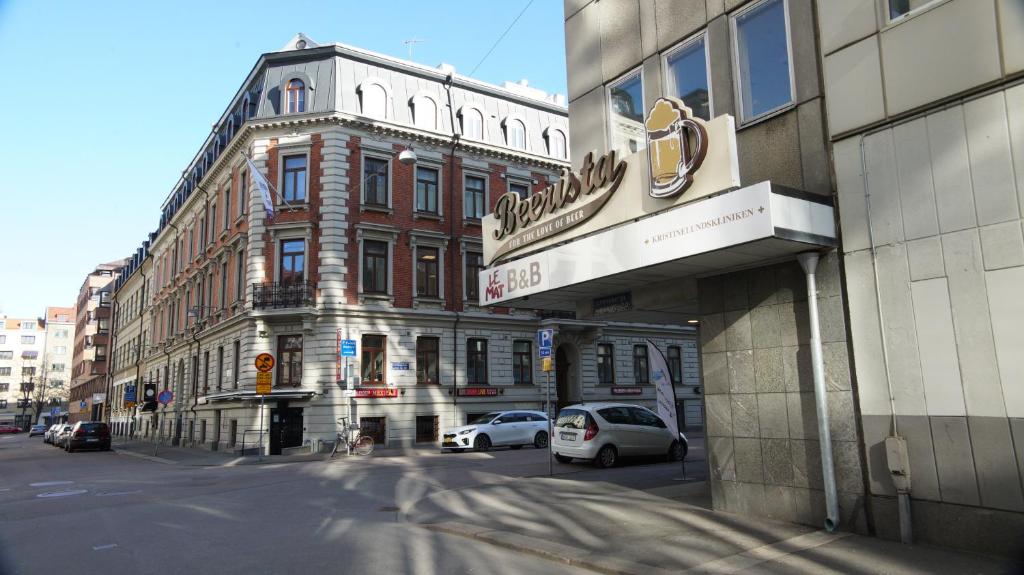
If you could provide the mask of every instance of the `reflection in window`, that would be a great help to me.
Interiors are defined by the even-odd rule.
[[[483,140],[483,118],[481,113],[477,110],[472,108],[462,110],[462,122],[463,136],[478,140]]]
[[[609,87],[609,94],[611,129],[611,147],[623,154],[629,154],[644,148],[646,144],[646,137],[644,124],[642,77],[638,70]]]
[[[484,178],[472,176],[466,176],[465,180],[464,209],[466,218],[479,219],[483,217],[486,209],[486,200],[485,196],[486,184]]]
[[[488,381],[487,354],[487,339],[467,339],[467,381],[469,385],[486,385]]]
[[[363,204],[385,207],[387,206],[388,196],[388,160],[371,157],[366,157],[364,161]]]
[[[889,19],[894,20],[924,7],[939,0],[888,0],[889,12]]]
[[[386,119],[387,95],[385,90],[381,85],[374,83],[366,83],[361,88],[361,97],[362,111],[363,115],[373,118]]]
[[[413,99],[413,109],[414,123],[416,127],[431,130],[436,130],[436,118],[437,114],[436,105],[432,99],[421,96]]]
[[[439,250],[435,247],[428,247],[418,246],[416,249],[416,293],[418,297],[429,297],[436,298],[439,294],[439,278],[438,274],[439,264]]]
[[[741,14],[734,19],[736,60],[738,68],[742,118],[747,121],[775,110],[791,102],[792,96],[786,26],[785,5],[783,0],[769,0]]]
[[[709,121],[710,114],[706,50],[704,38],[702,37],[697,40],[672,53],[666,58],[669,78],[669,94],[683,101],[687,107],[691,108],[695,116]]]
[[[435,337],[418,337],[416,343],[416,361],[417,383],[422,384],[435,384],[439,383],[439,338]]]
[[[382,241],[366,240],[363,243],[363,293],[387,294],[387,268],[388,244]]]
[[[479,274],[484,269],[483,258],[482,254],[478,252],[466,252],[465,257],[465,276],[466,296],[470,304],[477,305],[479,298]]]
[[[508,121],[506,124],[506,142],[508,146],[518,149],[526,149],[525,132],[525,126],[520,120],[514,119]]]
[[[303,82],[298,79],[293,79],[288,82],[286,89],[287,101],[287,105],[286,109],[287,113],[300,113],[305,112],[305,87]]]
[[[385,384],[386,336],[378,335],[362,335],[362,352],[361,356],[362,372],[362,385]]]
[[[560,130],[555,129],[549,131],[548,136],[549,155],[559,159],[567,159],[566,148],[566,139],[564,133]]]
[[[304,240],[298,239],[296,240],[285,240],[281,242],[280,269],[280,283],[287,285],[301,283],[304,279]]]
[[[279,369],[277,387],[297,387],[301,384],[302,366],[302,356],[303,344],[301,335],[286,335],[278,337],[278,361]],[[206,361],[208,366],[209,361],[207,352]],[[218,374],[218,385],[220,385],[220,378]]]
[[[438,170],[431,168],[421,167],[417,167],[416,172],[416,211],[434,214],[438,214]]]
[[[283,191],[282,195],[284,200],[290,202],[295,201],[300,202],[305,201],[306,179],[306,157],[303,155],[299,156],[288,156],[283,159]],[[211,230],[213,230],[213,224],[211,218]]]

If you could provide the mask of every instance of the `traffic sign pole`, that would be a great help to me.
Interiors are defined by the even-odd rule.
[[[272,383],[272,376],[270,372],[273,368],[275,363],[274,357],[268,353],[261,353],[256,358],[254,363],[258,372],[257,377],[257,393],[260,398],[260,412],[258,457],[258,461],[262,461],[264,422],[265,400],[265,395],[271,391]]]

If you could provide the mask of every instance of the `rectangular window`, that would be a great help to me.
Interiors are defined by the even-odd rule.
[[[105,333],[109,331],[109,318],[98,318],[98,333]]]
[[[232,373],[233,381],[233,389],[238,389],[239,385],[240,377],[240,341],[236,340],[233,345],[233,369]]]
[[[766,0],[732,18],[734,45],[734,56],[738,77],[737,85],[739,90],[741,117],[746,122],[776,110],[792,102],[793,97],[787,24],[786,5],[784,0]]]
[[[471,385],[488,385],[487,349],[487,339],[467,339],[467,383]]]
[[[416,416],[416,442],[421,443],[428,443],[437,441],[438,437],[438,417],[434,415]]]
[[[207,394],[209,391],[209,374],[210,352],[205,350],[203,357],[202,385],[203,395]]]
[[[629,74],[611,85],[608,92],[611,142],[610,147],[614,150],[618,151],[624,156],[645,148],[646,144],[646,135],[644,123],[644,111],[642,77],[641,72],[638,70]]]
[[[694,115],[705,120],[711,119],[707,62],[707,55],[704,35],[669,53],[666,57],[666,65],[668,76],[668,94],[679,99],[692,110]]]
[[[220,284],[220,297],[219,306],[222,310],[226,307],[226,303],[228,275],[228,265],[226,261],[221,263]]]
[[[5,344],[6,342],[6,335],[0,335],[0,344]]]
[[[249,177],[248,170],[244,167],[240,169],[238,207],[238,215],[240,216],[245,213],[246,205],[249,194]]]
[[[22,337],[21,335],[21,343],[24,344],[35,344],[36,337],[34,336],[23,335]]]
[[[8,360],[13,359],[13,351],[0,351],[0,360]]]
[[[221,391],[223,388],[224,362],[224,350],[223,346],[219,346],[217,351],[218,355],[217,372],[217,378],[216,387],[217,391]]]
[[[236,255],[235,295],[235,300],[239,301],[243,299],[243,291],[245,283],[245,262],[244,251],[239,251]]]
[[[383,159],[372,157],[364,157],[363,186],[363,204],[381,207],[387,207],[388,203],[388,161]]]
[[[279,243],[281,247],[279,260],[280,278],[280,284],[290,285],[300,283],[304,280],[304,252],[305,244],[304,240],[299,239],[297,240],[284,240]]]
[[[28,321],[22,321],[20,327],[23,330],[34,330],[36,327],[36,322]],[[90,288],[91,297],[95,297],[98,291],[98,288]]]
[[[0,399],[0,409],[6,409],[8,406],[8,400],[6,399]]]
[[[386,446],[386,417],[361,417],[359,421],[360,429],[360,434],[369,436],[373,438],[374,444],[382,447]]]
[[[417,383],[422,384],[439,384],[439,338],[435,337],[418,337],[416,341],[416,359]]]
[[[612,344],[607,344],[599,343],[597,346],[597,362],[598,380],[600,384],[615,384],[614,371],[614,349]]]
[[[229,226],[231,213],[230,208],[231,190],[230,181],[224,190],[223,207],[223,229],[227,230]]]
[[[525,199],[529,196],[530,192],[529,185],[523,183],[515,182],[509,182],[508,189],[509,187],[509,192],[516,193],[520,199]]]
[[[667,360],[672,382],[675,384],[682,384],[682,365],[681,350],[679,346],[669,346]]]
[[[107,349],[106,345],[95,345],[95,355],[96,361],[106,361]]]
[[[416,291],[418,297],[426,297],[437,298],[439,295],[439,278],[438,274],[439,262],[439,250],[435,247],[430,247],[416,246]]]
[[[286,335],[278,337],[278,376],[277,387],[299,387],[301,383],[303,352],[303,335]]]
[[[464,186],[464,214],[466,218],[475,219],[480,219],[485,215],[486,209],[486,182],[484,178],[475,176],[466,176]]]
[[[363,293],[387,294],[388,249],[388,244],[382,241],[364,240],[363,245]]]
[[[513,384],[532,384],[532,342],[524,340],[515,340],[513,344],[512,369],[513,379]]]
[[[303,154],[299,156],[286,156],[283,160],[284,167],[283,172],[283,178],[282,195],[284,200],[288,202],[304,202],[306,198],[306,158]]]
[[[51,371],[59,372],[63,372],[66,368],[66,364],[62,363],[55,363],[51,364]]]
[[[466,296],[474,306],[479,303],[479,274],[484,268],[482,253],[476,252],[466,252],[465,257],[465,274]]]
[[[417,167],[416,174],[416,211],[433,214],[438,214],[438,185],[439,173],[437,169],[422,167]]]
[[[637,384],[644,384],[649,383],[649,372],[648,349],[646,345],[635,345],[633,349],[633,365],[634,379]]]
[[[386,355],[386,336],[378,335],[363,335],[361,339],[362,349],[361,359],[362,369],[362,385],[382,385],[386,383],[385,367]]]
[[[54,353],[58,355],[62,355],[67,353],[67,347],[65,346],[55,346],[54,349]]]
[[[217,208],[216,204],[211,204],[210,208],[209,217],[209,238],[208,240],[210,245],[213,245],[216,241],[216,234]]]
[[[10,376],[12,371],[12,367],[0,367],[0,376]],[[2,383],[0,386],[0,392],[7,392],[9,383]]]

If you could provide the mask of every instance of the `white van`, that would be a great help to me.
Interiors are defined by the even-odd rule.
[[[677,461],[685,457],[688,450],[687,438],[680,432],[677,438],[658,414],[644,407],[619,403],[591,403],[574,405],[561,409],[554,425],[551,445],[555,458],[563,464],[575,459],[591,460],[599,468],[615,466],[620,457],[664,455],[668,461]]]

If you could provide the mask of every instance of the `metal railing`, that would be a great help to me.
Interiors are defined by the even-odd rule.
[[[312,307],[315,301],[314,292],[314,285],[310,282],[273,283],[252,283],[252,300],[254,309]]]

